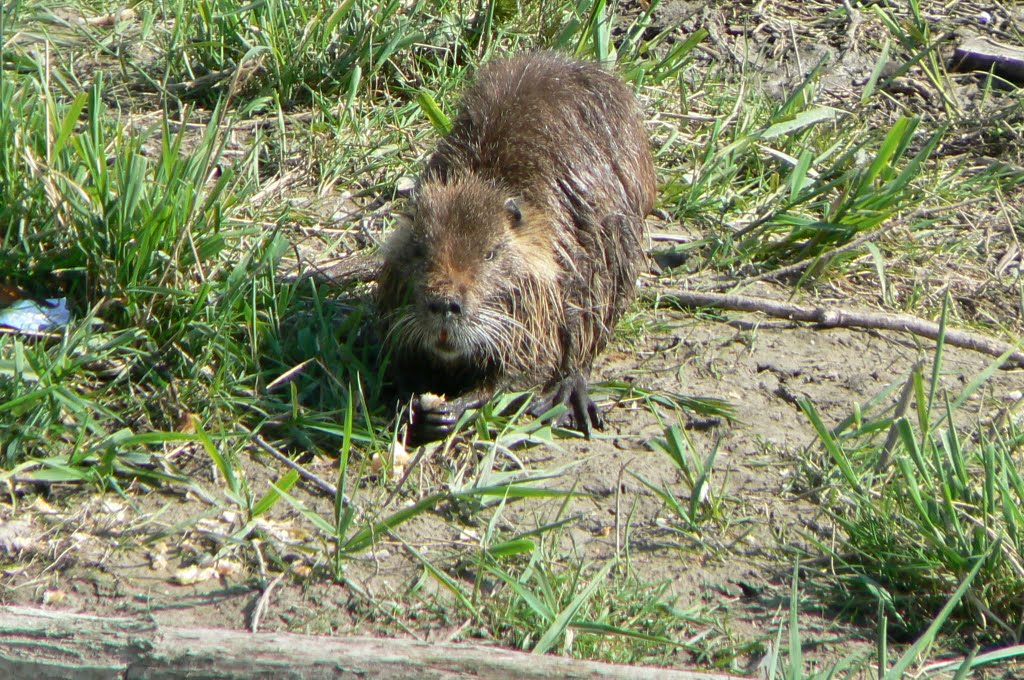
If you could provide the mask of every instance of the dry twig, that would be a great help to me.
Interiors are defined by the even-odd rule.
[[[779,318],[815,323],[825,327],[840,327],[900,331],[935,340],[940,337],[940,324],[907,315],[832,309],[825,307],[810,307],[753,297],[689,291],[680,291],[667,297],[683,307],[709,307],[739,311],[764,313]],[[996,356],[1008,355],[1003,367],[1024,367],[1024,352],[1019,347],[982,335],[958,329],[945,328],[944,343],[954,346]]]
[[[333,497],[337,495],[338,488],[311,472],[281,453],[259,436],[254,436],[253,441],[257,446],[287,466],[295,470],[300,476],[313,484],[328,496]],[[345,502],[349,502],[349,498],[345,498]]]

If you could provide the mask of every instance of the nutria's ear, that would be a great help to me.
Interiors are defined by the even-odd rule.
[[[522,220],[522,213],[515,199],[510,198],[505,201],[504,206],[511,219],[513,227],[519,226]]]
[[[413,215],[409,212],[403,211],[395,214],[396,222],[396,228],[401,229],[408,229],[412,227],[414,220]]]

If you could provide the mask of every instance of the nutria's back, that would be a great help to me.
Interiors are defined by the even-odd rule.
[[[583,204],[644,216],[652,209],[655,196],[655,176],[648,138],[640,121],[632,91],[617,77],[593,63],[575,60],[554,52],[539,52],[491,62],[480,69],[472,87],[464,94],[451,133],[439,143],[420,182],[439,181],[468,169],[488,180],[499,182],[528,202],[549,205],[552,200],[571,210]]]
[[[481,68],[461,102],[451,132],[439,142],[420,179],[407,219],[387,243],[378,296],[385,317],[395,376],[406,392],[439,392],[451,396],[475,390],[486,392],[510,384],[526,387],[586,374],[633,295],[642,256],[643,217],[651,210],[656,192],[653,160],[632,92],[620,79],[596,65],[547,51],[494,61]]]

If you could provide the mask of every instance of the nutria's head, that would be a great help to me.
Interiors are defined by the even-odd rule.
[[[530,298],[539,286],[554,285],[558,272],[548,220],[500,187],[470,174],[439,180],[424,180],[398,229],[385,246],[383,271],[380,279],[379,302],[389,318],[389,341],[400,347],[424,352],[444,362],[485,359],[500,363],[522,334],[523,324],[518,320],[531,306]]]

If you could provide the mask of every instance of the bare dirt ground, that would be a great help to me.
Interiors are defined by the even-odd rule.
[[[649,445],[677,416],[630,400],[615,404],[606,391],[607,429],[592,441],[565,439],[517,452],[523,467],[536,470],[571,466],[555,485],[587,492],[569,501],[532,499],[509,504],[501,521],[525,529],[566,517],[574,518],[558,538],[580,562],[600,563],[628,552],[628,570],[646,582],[669,581],[679,609],[695,611],[694,633],[712,628],[722,643],[710,642],[708,658],[681,649],[675,659],[680,666],[717,661],[714,650],[750,645],[734,668],[753,671],[788,612],[789,578],[809,535],[821,536],[822,509],[792,483],[801,452],[815,441],[796,400],[808,397],[832,426],[890,385],[903,382],[916,361],[932,358],[933,344],[898,333],[815,328],[754,315],[728,313],[716,318],[653,310],[642,338],[618,341],[596,366],[594,380],[627,380],[645,389],[721,398],[735,407],[735,420],[708,422],[694,415],[684,422],[696,450],[704,457],[718,446],[711,488],[721,512],[686,536],[671,528],[663,502],[634,475],[688,496],[677,467]],[[234,551],[224,539],[240,529],[242,520],[197,495],[133,485],[124,494],[87,492],[83,487],[51,486],[26,509],[14,492],[0,503],[0,580],[3,603],[30,604],[108,615],[148,616],[165,625],[249,628],[257,617],[260,630],[339,635],[409,635],[428,640],[474,640],[473,621],[432,603],[448,599],[408,547],[431,560],[474,549],[483,528],[431,513],[400,527],[401,542],[389,536],[347,564],[348,585],[339,585],[303,558],[325,544],[295,510],[281,502],[256,530],[261,540]],[[838,101],[852,93],[852,82],[870,72],[876,55],[861,53],[846,26],[820,27],[830,16],[820,4],[730,3],[674,2],[662,9],[663,21],[685,31],[704,24],[712,30],[710,45],[720,58],[742,58],[750,41],[762,40],[767,87],[786,88],[823,51],[835,52],[837,68],[825,84]],[[838,602],[832,610],[810,605],[801,618],[807,655],[824,663],[854,652],[870,652],[875,630],[845,620]],[[970,263],[921,262],[918,277],[949,279],[984,310],[1014,309],[1011,290],[994,292],[971,273],[991,267],[1011,247],[1005,243]],[[1021,397],[1021,371],[999,372],[967,411],[982,422]],[[843,289],[826,284],[804,294],[817,303],[876,309],[879,295],[873,281],[845,282]],[[424,458],[413,472],[419,489],[440,485],[474,453],[458,445]],[[991,358],[947,347],[942,380],[954,390],[982,371]],[[215,488],[216,473],[207,455],[188,445],[169,453],[178,469],[197,480],[200,488]],[[241,462],[251,488],[262,489],[285,471],[276,459],[255,457]],[[294,495],[326,517],[333,501],[311,485],[299,484]],[[785,301],[791,286],[762,284],[747,292]],[[647,292],[668,291],[685,283],[651,275],[643,281]],[[310,460],[303,465],[325,479],[334,480],[335,460]],[[373,484],[360,492],[371,498],[389,491]],[[678,233],[679,227],[652,220],[652,229]],[[1020,331],[1021,319],[1001,317],[1003,322]],[[990,214],[966,214],[968,219],[988,222]],[[285,564],[295,565],[283,579],[276,578]]]
[[[514,504],[503,517],[512,526],[527,528],[561,516],[577,518],[562,537],[581,562],[603,563],[629,545],[629,571],[648,582],[670,581],[679,607],[714,622],[719,635],[750,642],[752,654],[741,663],[757,663],[766,637],[773,638],[788,609],[790,572],[807,534],[818,534],[821,509],[792,489],[795,458],[813,439],[794,399],[805,395],[833,425],[908,371],[923,353],[903,337],[767,323],[750,330],[673,315],[666,319],[670,331],[631,350],[610,351],[597,372],[607,378],[631,375],[641,385],[725,398],[737,406],[736,422],[689,433],[702,455],[719,445],[711,492],[723,502],[722,520],[708,522],[689,538],[667,529],[664,504],[632,474],[686,495],[676,467],[646,444],[663,431],[648,409],[621,405],[608,411],[608,430],[592,442],[560,440],[557,447],[536,447],[522,454],[522,464],[531,469],[575,465],[557,484],[587,492],[562,509],[560,500]],[[289,553],[316,542],[298,514],[280,506],[261,529],[269,572],[261,577],[251,550],[215,563],[221,537],[239,529],[239,520],[194,496],[169,495],[158,490],[129,489],[126,499],[109,493],[84,497],[82,489],[53,487],[48,498],[4,525],[0,546],[18,561],[4,568],[4,601],[102,614],[147,616],[164,625],[250,627],[256,609],[278,569],[271,559],[289,560]],[[397,541],[384,537],[376,548],[348,564],[347,576],[367,597],[308,570],[275,582],[260,618],[260,630],[331,634],[413,635],[422,639],[474,639],[469,619],[452,619],[427,607],[410,617],[407,592],[422,576],[422,565]],[[826,661],[871,648],[872,630],[841,623],[833,612],[809,613],[802,617],[808,654]],[[472,553],[483,527],[468,525],[456,532],[451,521],[428,516],[400,529],[402,539],[429,559],[449,555],[460,545]],[[972,352],[949,350],[945,382],[965,383],[988,362]],[[985,418],[1020,385],[1020,374],[1001,374],[991,384],[990,399],[978,400],[979,417]],[[251,461],[244,466],[254,489],[282,473],[275,460]],[[198,450],[184,453],[204,462],[193,467],[179,458],[182,469],[207,482],[213,470]],[[327,516],[330,500],[308,490],[297,494]],[[421,462],[427,476],[441,477],[447,462],[436,457]],[[335,462],[321,459],[308,467],[331,480]],[[184,532],[175,527],[204,512],[210,516]],[[4,521],[16,513],[7,502],[0,507]],[[679,664],[688,666],[694,659],[680,653]]]

